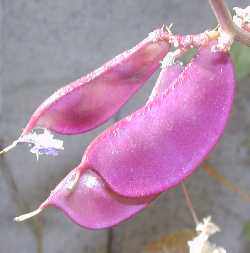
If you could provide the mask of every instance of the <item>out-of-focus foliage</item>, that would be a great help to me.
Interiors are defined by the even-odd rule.
[[[208,174],[210,176],[213,178],[223,186],[227,189],[234,193],[236,193],[244,200],[249,203],[250,203],[250,195],[245,191],[239,188],[235,183],[231,181],[220,173],[218,169],[211,164],[207,159],[202,165],[203,168]]]
[[[233,47],[232,45],[231,53],[235,67],[235,69],[238,82],[239,81],[247,77],[250,73],[250,48],[240,43],[234,43]]]
[[[146,244],[145,251],[148,253],[188,253],[189,251],[188,245],[187,242],[193,239],[196,235],[195,231],[188,229],[183,229],[162,237],[158,240],[152,242],[147,245]]]
[[[192,48],[190,49],[185,53],[181,59],[181,61],[185,64],[189,63],[190,61],[195,55],[197,51],[195,48]]]
[[[241,234],[241,237],[243,240],[250,241],[250,221],[249,221],[244,224]]]
[[[243,79],[247,77],[250,73],[250,48],[240,43],[234,43],[234,44],[231,50],[231,54],[234,62],[237,79],[238,81]],[[250,221],[249,221],[244,224],[241,234],[241,237],[243,240],[250,241]],[[242,143],[244,145],[249,147],[250,145],[250,140],[248,139]]]

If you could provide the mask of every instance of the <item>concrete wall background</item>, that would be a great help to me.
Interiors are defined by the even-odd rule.
[[[147,0],[134,1],[124,0],[109,0],[104,1],[78,0],[73,1],[63,0],[0,0],[0,65],[1,69],[0,126],[1,145],[3,146],[15,139],[33,111],[45,98],[58,88],[92,70],[117,54],[133,46],[155,28],[165,24],[174,23],[173,31],[187,33],[198,32],[215,25],[215,20],[210,11],[207,1],[193,0],[157,0],[153,1]],[[106,230],[96,232],[83,230],[68,220],[61,212],[54,210],[45,211],[34,223],[15,224],[12,220],[16,215],[38,206],[65,174],[79,163],[84,149],[95,136],[112,122],[112,119],[106,125],[88,134],[67,138],[65,142],[66,150],[59,156],[55,158],[42,157],[38,163],[25,147],[18,147],[0,160],[0,252],[18,253],[37,252],[37,245],[42,244],[43,252],[52,253],[62,252],[89,253],[135,253],[142,252],[145,243],[183,227],[193,227],[193,223],[179,187],[164,194],[149,207],[135,218],[113,229],[112,244],[110,248],[110,231]],[[200,217],[212,215],[215,221],[222,229],[222,233],[218,234],[215,240],[231,252],[248,253],[250,249],[239,237],[242,226],[246,220],[250,218],[250,206],[233,193],[229,192],[209,177],[201,169],[186,181],[195,206]],[[248,79],[238,84],[234,110],[225,135],[217,147],[210,156],[210,161],[218,167],[221,172],[250,193],[250,169],[250,147],[245,144],[250,135],[250,91]],[[156,75],[120,113],[121,117],[139,107],[145,100],[155,80]],[[227,1],[231,7],[236,5],[245,7],[250,1]]]

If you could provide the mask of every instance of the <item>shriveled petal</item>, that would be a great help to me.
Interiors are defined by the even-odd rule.
[[[199,223],[196,227],[196,230],[198,234],[193,240],[189,241],[188,242],[189,249],[189,253],[226,253],[225,249],[221,247],[219,247],[209,241],[209,237],[214,234],[220,231],[220,228],[215,224],[211,222],[211,217],[203,218],[203,222]]]

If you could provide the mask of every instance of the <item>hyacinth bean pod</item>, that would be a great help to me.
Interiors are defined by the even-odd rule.
[[[153,195],[149,197],[133,198],[129,198],[121,196],[113,192],[107,185],[100,176],[91,170],[85,171],[79,175],[78,172],[82,170],[78,167],[77,167],[65,177],[51,193],[48,199],[41,205],[39,209],[29,214],[17,218],[18,221],[28,218],[48,207],[55,207],[62,210],[72,221],[83,227],[91,229],[100,229],[113,226],[131,217],[143,209],[154,199],[159,195]],[[154,89],[150,98],[151,100],[162,92],[167,89],[180,73],[183,68],[179,65],[174,65],[162,70],[157,81]],[[76,184],[75,183],[76,177],[79,177]],[[70,189],[73,183],[73,189]]]
[[[186,67],[167,91],[150,102],[146,106],[118,122],[98,136],[88,147],[83,157],[80,167],[83,171],[89,169],[95,171],[100,175],[113,191],[123,196],[132,197],[148,196],[159,193],[177,185],[193,172],[215,145],[222,135],[232,107],[235,80],[233,66],[228,53],[224,52],[212,52],[213,43],[200,49],[197,55]]]
[[[150,33],[148,37],[142,41],[133,48],[117,56],[96,70],[87,75],[82,77],[57,91],[40,105],[30,119],[27,125],[23,130],[22,135],[29,133],[33,128],[45,128],[60,134],[77,134],[85,132],[95,128],[106,121],[120,109],[128,100],[151,76],[159,66],[160,62],[169,50],[170,45],[168,41],[168,33],[161,28]]]

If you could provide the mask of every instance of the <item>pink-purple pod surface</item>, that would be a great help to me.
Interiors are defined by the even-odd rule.
[[[60,209],[74,222],[81,226],[92,229],[99,229],[113,226],[131,217],[143,209],[154,199],[159,195],[153,195],[148,197],[132,198],[123,197],[113,192],[107,185],[100,176],[91,170],[83,171],[77,183],[70,193],[68,189],[68,185],[71,184],[80,168],[77,167],[69,173],[58,185],[51,193],[48,199],[41,205],[42,209],[49,207],[55,207]],[[169,87],[170,85],[180,73],[183,68],[179,65],[173,65],[166,69],[162,70],[152,93],[155,97]]]
[[[77,168],[68,174],[56,188],[49,197],[47,201],[43,204],[43,208],[52,206],[60,209],[74,222],[83,227],[93,229],[101,229],[113,226],[131,217],[147,206],[156,196],[141,198],[128,198],[120,196],[109,189],[103,180],[93,171],[87,171],[82,174],[76,186],[70,194],[67,188],[67,182],[77,170]]]
[[[214,146],[223,133],[232,105],[234,93],[234,83],[235,83],[233,66],[228,53],[222,52],[212,52],[212,43],[208,46],[201,48],[196,56],[187,66],[167,91],[150,102],[146,106],[118,122],[98,136],[89,146],[84,155],[80,166],[81,170],[89,169],[95,171],[100,175],[113,191],[123,196],[132,197],[148,196],[162,192],[178,184],[193,172]]]
[[[149,34],[149,36],[138,44],[133,48],[117,56],[96,70],[60,89],[42,103],[33,114],[23,131],[22,136],[28,133],[35,128],[45,128],[61,134],[77,134],[85,132],[94,128],[105,122],[121,108],[128,100],[151,76],[159,66],[160,62],[169,50],[170,45],[168,41],[168,33],[159,29]]]

